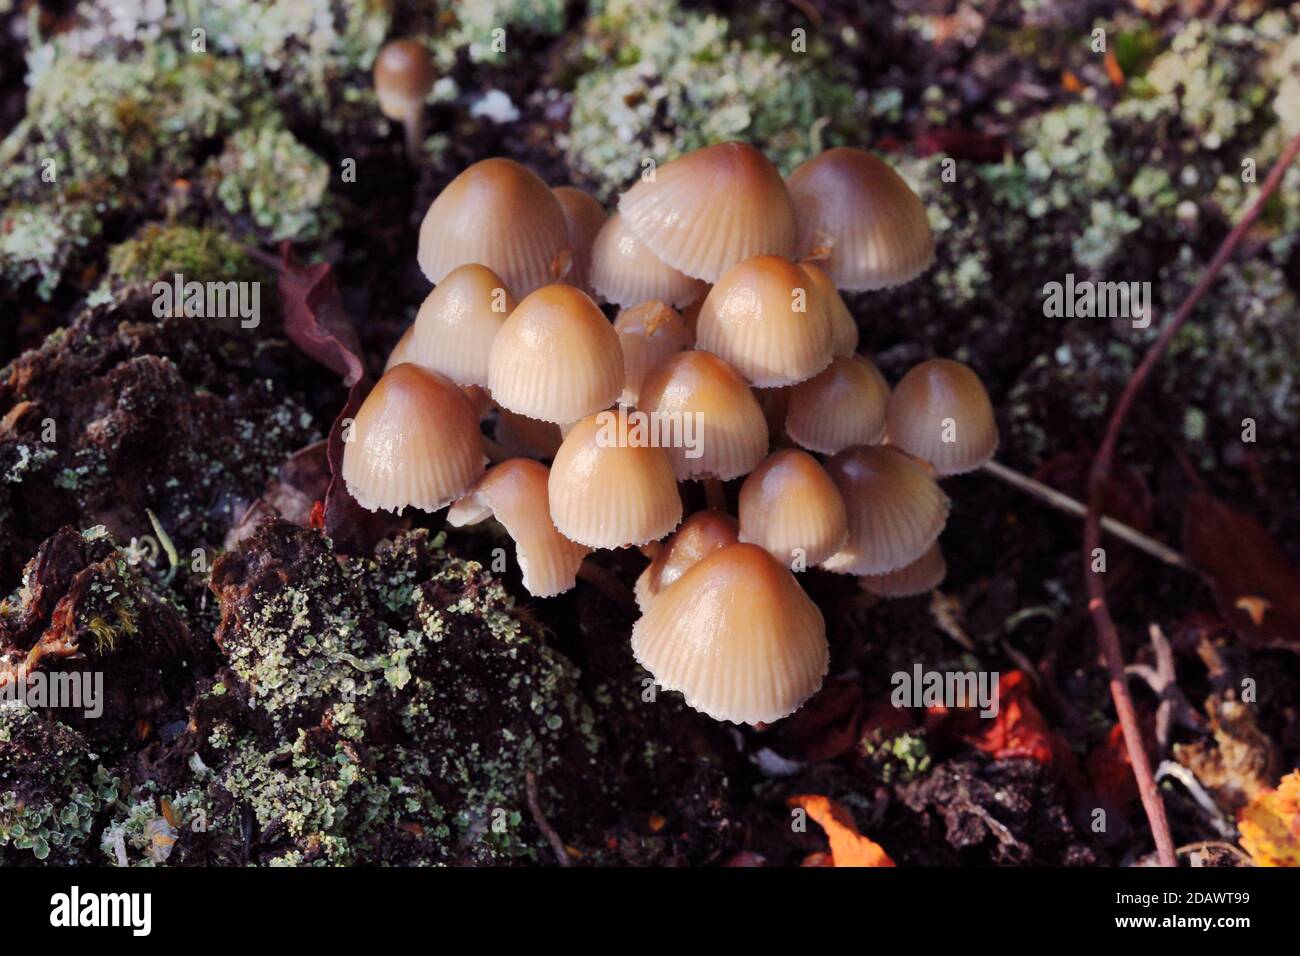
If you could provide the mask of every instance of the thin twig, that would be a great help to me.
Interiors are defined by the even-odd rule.
[[[1092,555],[1101,542],[1101,499],[1109,483],[1114,454],[1122,426],[1141,388],[1179,330],[1184,325],[1282,181],[1287,168],[1300,152],[1300,135],[1295,136],[1270,171],[1253,203],[1220,245],[1205,272],[1162,331],[1129,380],[1116,405],[1090,471],[1083,541],[1084,576],[1089,596],[1089,606],[1098,634],[1098,643],[1108,671],[1110,689],[1161,866],[1177,866],[1177,858],[1165,810],[1144,746],[1127,684],[1123,652],[1115,624],[1106,601],[1104,577],[1092,569]]]
[[[548,842],[557,859],[558,864],[563,867],[570,867],[570,859],[566,848],[561,838],[547,820],[541,808],[538,793],[538,786],[535,773],[530,770],[525,773],[526,797],[527,803],[535,824]]]

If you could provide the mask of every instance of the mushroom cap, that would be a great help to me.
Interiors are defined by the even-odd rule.
[[[813,378],[791,387],[785,422],[786,434],[800,446],[822,454],[834,454],[850,446],[880,444],[885,434],[886,407],[890,394],[888,383],[872,362],[863,356],[837,356],[828,368]]]
[[[607,218],[605,211],[596,199],[585,192],[574,187],[563,186],[554,188],[552,192],[559,203],[564,216],[570,251],[572,257],[570,269],[565,281],[593,294],[590,282],[591,249],[596,236],[604,225]]]
[[[719,357],[708,352],[688,350],[669,355],[647,374],[640,389],[638,410],[657,417],[661,428],[670,425],[684,439],[665,448],[678,481],[712,476],[725,481],[749,472],[765,456],[768,446],[767,422],[755,396],[739,373]]]
[[[621,310],[615,318],[614,327],[618,334],[623,355],[625,376],[624,388],[618,402],[627,405],[636,405],[644,378],[653,367],[668,356],[691,346],[694,337],[679,314],[659,300],[643,303]]]
[[[495,439],[510,455],[541,459],[552,459],[562,443],[561,426],[520,415],[507,409],[500,409],[494,430]]]
[[[488,360],[495,337],[516,304],[500,277],[486,267],[476,264],[465,264],[453,270],[428,294],[418,311],[408,360],[447,376],[459,384],[485,386],[488,382]]]
[[[621,215],[617,212],[610,216],[593,243],[591,253],[591,283],[597,294],[604,300],[624,307],[652,300],[659,300],[675,307],[688,305],[701,297],[706,286],[704,282],[687,276],[662,262],[628,230]]]
[[[738,541],[738,526],[735,519],[719,511],[703,510],[690,515],[661,546],[650,563],[635,582],[634,591],[639,608],[644,611],[658,594],[677,580],[687,569],[712,552]]]
[[[802,164],[788,177],[787,185],[794,204],[798,229],[797,251],[801,259],[829,246],[829,253],[821,263],[837,288],[858,291],[890,287],[910,281],[928,268],[934,258],[934,242],[924,205],[900,175],[882,160],[862,150],[840,147],[825,151]]]
[[[901,598],[926,593],[939,585],[946,575],[946,563],[937,542],[930,546],[917,560],[898,570],[880,575],[868,575],[859,578],[859,586],[866,592],[887,598]]]
[[[476,523],[493,513],[514,541],[525,590],[537,597],[549,597],[572,588],[576,582],[576,573],[589,550],[560,534],[551,520],[548,501],[548,468],[539,462],[514,457],[488,470],[475,484],[468,494],[451,506],[447,517],[448,523],[455,527]]]
[[[478,419],[465,393],[446,377],[406,362],[387,371],[374,386],[355,416],[351,440],[344,443],[342,474],[349,492],[365,509],[399,511],[409,505],[432,513],[462,495],[483,472],[485,459]]]
[[[439,283],[455,268],[466,263],[479,263],[499,275],[516,296],[524,296],[553,280],[555,257],[569,249],[564,213],[553,193],[535,173],[510,159],[489,157],[468,167],[446,186],[431,204],[420,227],[417,259],[422,272],[432,283]]]
[[[931,464],[939,476],[963,473],[978,468],[991,459],[998,445],[998,433],[992,406],[987,393],[977,374],[964,364],[949,359],[930,359],[909,370],[898,383],[888,402],[886,428],[890,442]]]
[[[735,263],[759,254],[792,255],[796,238],[792,202],[778,171],[757,149],[745,143],[729,142],[698,149],[657,168],[652,179],[641,179],[622,196],[618,206],[630,229],[660,260],[689,276],[713,282]]]
[[[847,541],[848,532],[846,506],[838,488],[820,464],[808,453],[795,449],[785,449],[775,453],[760,464],[746,479],[741,488],[739,499],[740,541],[758,544],[794,571],[819,564],[839,551]]]
[[[540,288],[523,299],[502,325],[490,351],[488,386],[498,405],[532,418],[561,424],[572,422],[615,403],[622,391],[624,379],[622,353],[616,331],[590,297],[573,285],[555,284]]]
[[[570,429],[555,456],[549,479],[549,506],[555,525],[563,535],[590,548],[617,548],[642,545],[668,535],[682,519],[682,505],[669,459],[662,448],[635,444],[629,437],[626,416],[613,412],[600,412],[583,419]]]
[[[855,320],[843,298],[823,268],[814,262],[806,261],[798,264],[824,299],[828,309],[832,331],[832,350],[835,356],[855,354],[858,345],[860,334]]]
[[[391,120],[404,121],[412,111],[419,108],[437,80],[436,70],[428,49],[422,44],[413,40],[397,40],[384,45],[374,61],[373,76],[378,101],[382,113]]]
[[[830,364],[832,357],[832,334],[829,310],[806,273],[791,261],[777,256],[757,256],[733,266],[716,282],[700,309],[696,331],[698,348],[715,353],[736,367],[755,387],[764,388],[789,385],[812,377]]]
[[[906,566],[917,560],[938,537],[946,522],[951,502],[921,465],[899,450],[888,446],[857,447],[841,451],[827,462],[826,469],[840,491],[846,505],[849,533],[848,541],[840,551],[822,563],[822,567],[833,572],[866,575],[883,574]]]
[[[798,585],[792,573],[758,545],[739,543],[718,549],[692,566],[670,587],[662,591],[634,626],[632,640],[633,655],[664,689],[682,691],[687,704],[713,718],[741,723],[768,723],[792,714],[819,688],[830,664],[823,615]]]
[[[386,361],[384,372],[388,371],[395,366],[404,363],[413,362],[414,323],[406,328],[393,348]]]

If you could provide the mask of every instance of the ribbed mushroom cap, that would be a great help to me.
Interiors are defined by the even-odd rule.
[[[491,410],[494,404],[491,396],[485,387],[474,385],[462,385],[461,390],[466,396],[475,412],[476,417],[481,421]]]
[[[663,449],[634,443],[628,432],[626,416],[614,412],[601,412],[589,416],[571,427],[553,461],[549,481],[550,512],[558,530],[568,538],[592,548],[617,548],[642,545],[668,535],[681,520],[682,506],[670,463]]]
[[[651,562],[637,579],[634,588],[637,604],[643,612],[660,592],[671,585],[695,563],[714,551],[738,541],[738,526],[736,520],[730,516],[714,510],[705,510],[691,514],[661,546]]]
[[[554,284],[537,290],[519,303],[498,332],[490,353],[488,383],[494,399],[501,406],[526,416],[557,423],[572,422],[616,402],[624,386],[623,361],[617,332],[589,296],[572,285]]]
[[[827,570],[858,575],[881,574],[899,569],[917,560],[937,538],[946,523],[950,500],[919,464],[902,452],[887,446],[847,448],[829,460],[825,466],[845,501],[850,535],[844,547],[821,565]]]
[[[687,275],[713,282],[737,262],[759,254],[792,255],[795,239],[794,213],[789,195],[777,169],[755,148],[744,143],[730,142],[699,149],[657,168],[653,180],[640,180],[620,198],[619,208],[629,228],[659,259]]]
[[[859,577],[859,585],[864,591],[886,598],[901,598],[926,593],[939,585],[946,575],[946,563],[937,542],[932,545],[914,562],[898,570],[884,574]]]
[[[381,112],[390,120],[405,121],[413,110],[419,109],[438,77],[429,51],[421,44],[412,40],[398,40],[386,44],[377,55],[373,69],[375,88]]]
[[[553,280],[555,258],[570,247],[562,208],[552,192],[534,172],[506,158],[491,158],[472,164],[447,185],[432,203],[421,224],[417,257],[421,269],[430,282],[439,283],[455,268],[466,263],[478,263],[497,273],[516,296],[524,296]]]
[[[681,691],[688,705],[716,719],[751,724],[772,722],[793,713],[819,688],[830,664],[823,615],[797,584],[792,573],[757,545],[738,543],[717,550],[688,569],[675,584],[661,592],[633,628],[632,646],[635,657],[664,689]]]
[[[413,361],[414,324],[411,324],[403,333],[387,358],[384,370],[386,372],[397,365]]]
[[[887,163],[861,150],[841,147],[827,150],[798,167],[786,180],[794,204],[798,226],[798,255],[805,258],[816,251],[828,275],[838,288],[857,291],[889,287],[909,281],[930,267],[934,254],[934,243],[924,205],[903,179]]]
[[[822,454],[833,454],[851,446],[879,444],[884,437],[886,408],[890,393],[887,382],[872,362],[863,356],[838,356],[828,368],[813,378],[791,387],[785,422],[786,434],[800,446]]]
[[[859,330],[851,312],[825,270],[816,263],[810,261],[798,263],[800,267],[826,303],[831,324],[833,353],[837,356],[855,354],[859,341]]]
[[[837,487],[823,468],[810,454],[796,449],[785,449],[770,456],[747,477],[741,488],[739,499],[740,540],[760,545],[793,571],[819,564],[839,551],[847,541],[848,529],[845,503]]]
[[[444,376],[405,362],[392,368],[381,377],[362,404],[354,420],[351,440],[345,442],[342,472],[348,490],[365,509],[397,511],[409,506],[433,512],[464,494],[483,471],[485,459],[478,421],[470,402],[461,389]]]
[[[484,474],[465,497],[453,504],[446,519],[454,527],[477,523],[493,513],[514,541],[525,590],[537,597],[549,597],[572,588],[576,582],[576,573],[589,550],[560,534],[551,520],[548,501],[548,470],[545,465],[529,459],[515,458],[496,465]]]
[[[784,442],[784,421],[787,413],[792,386],[773,388],[756,388],[754,392],[764,413],[769,428],[769,445],[776,445]]]
[[[991,459],[998,445],[998,433],[991,402],[978,376],[967,365],[947,359],[932,359],[915,366],[904,375],[890,397],[887,410],[887,431],[890,442],[930,463],[940,477],[977,469]]]
[[[562,439],[561,429],[558,425],[523,416],[506,409],[500,409],[494,430],[495,439],[510,455],[541,459],[552,459],[560,446]]]
[[[698,300],[707,286],[704,282],[687,276],[661,261],[627,229],[619,213],[614,213],[606,222],[592,245],[590,274],[592,287],[603,300],[621,306],[627,306],[658,299],[677,308]]]
[[[774,256],[757,256],[732,267],[715,284],[701,307],[696,330],[697,346],[727,360],[754,386],[764,388],[793,384],[814,376],[828,365],[833,357],[830,316],[824,300],[803,270],[789,260]]]
[[[570,270],[563,280],[586,291],[590,294],[595,292],[590,285],[591,250],[596,236],[604,225],[607,217],[603,207],[590,195],[574,187],[563,186],[552,189],[564,215],[571,257]]]
[[[668,356],[646,375],[641,388],[637,410],[650,414],[661,430],[671,426],[680,440],[665,448],[678,480],[708,477],[728,480],[749,472],[768,451],[768,432],[765,418],[754,394],[737,371],[720,358],[707,352],[688,350]]]
[[[488,268],[477,264],[465,264],[453,270],[428,294],[417,313],[409,360],[445,375],[460,384],[486,386],[488,381],[488,360],[495,337],[516,304],[500,278]]]
[[[691,346],[694,337],[678,313],[662,302],[652,301],[621,310],[615,319],[614,327],[619,337],[623,355],[625,376],[624,389],[619,399],[620,404],[636,405],[644,377],[656,365],[668,356]]]

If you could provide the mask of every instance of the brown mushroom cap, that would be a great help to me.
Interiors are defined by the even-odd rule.
[[[924,205],[903,179],[887,164],[863,150],[839,147],[824,152],[802,164],[786,180],[794,204],[798,228],[797,250],[800,257],[826,254],[822,266],[838,288],[859,291],[889,287],[910,281],[928,268],[934,257],[934,243]]]
[[[668,356],[691,346],[694,337],[678,313],[662,302],[652,301],[621,310],[615,319],[614,328],[618,334],[624,360],[625,380],[619,403],[627,405],[636,405],[644,378],[653,367]]]
[[[834,555],[847,541],[848,530],[845,503],[834,482],[812,455],[796,449],[785,449],[770,456],[747,477],[741,488],[739,499],[740,540],[761,545],[778,560],[797,571],[818,564]]]
[[[669,355],[647,374],[640,390],[638,409],[666,424],[681,424],[683,438],[690,440],[693,435],[685,429],[694,429],[692,447],[679,443],[665,448],[678,480],[708,477],[728,480],[749,472],[767,453],[768,435],[766,420],[754,394],[737,371],[720,358],[707,352],[688,350]]]
[[[774,256],[757,256],[732,267],[715,284],[701,307],[696,332],[698,347],[723,357],[756,387],[767,388],[791,384],[811,378],[830,364],[832,357],[832,332],[827,305],[803,270],[789,260]]]
[[[902,598],[925,593],[932,590],[942,582],[946,574],[946,564],[937,541],[914,562],[898,570],[880,575],[861,576],[858,584],[864,591],[884,598]]]
[[[563,210],[552,192],[536,174],[508,158],[489,158],[471,165],[446,186],[429,207],[419,230],[418,265],[430,282],[439,283],[455,268],[466,263],[478,263],[497,273],[516,296],[525,296],[552,280],[555,258],[568,250],[569,243]]]
[[[625,307],[653,300],[659,300],[675,307],[687,305],[699,299],[707,285],[682,273],[661,261],[628,230],[620,214],[616,212],[606,222],[592,244],[590,281],[595,291],[606,301]]]
[[[622,196],[618,207],[630,229],[659,259],[686,275],[713,282],[734,264],[758,254],[792,255],[795,238],[794,216],[790,198],[776,168],[755,147],[731,141],[699,149],[655,169],[653,180],[641,179]]]
[[[409,360],[447,376],[459,384],[486,386],[488,381],[488,359],[497,333],[515,307],[515,302],[499,277],[489,269],[477,264],[465,264],[454,269],[428,294],[417,313]]]
[[[899,450],[886,446],[848,448],[829,460],[825,468],[839,489],[846,505],[849,530],[849,539],[840,551],[821,564],[832,572],[866,575],[882,574],[902,568],[918,559],[937,538],[946,523],[950,501],[921,465]]]
[[[545,465],[528,459],[514,458],[494,466],[479,479],[467,495],[451,506],[447,517],[448,523],[455,527],[476,523],[494,514],[515,542],[524,588],[535,597],[549,597],[572,588],[576,582],[576,573],[589,550],[559,534],[551,519],[548,502],[548,483],[549,471]]]
[[[704,509],[689,516],[658,550],[651,562],[637,579],[634,589],[638,605],[643,612],[658,594],[677,580],[687,569],[712,552],[738,541],[738,526],[735,519],[718,511]]]
[[[571,256],[571,265],[565,281],[582,289],[590,294],[595,294],[590,285],[591,250],[595,238],[605,224],[607,216],[602,206],[590,195],[572,186],[555,187],[552,191],[560,206],[564,215]]]
[[[494,430],[495,439],[509,455],[540,459],[552,459],[560,446],[563,437],[559,426],[550,422],[545,422],[515,413],[507,409],[500,409]]]
[[[386,372],[397,365],[405,363],[413,362],[414,324],[406,328],[387,358],[384,370]]]
[[[790,439],[803,447],[822,454],[834,454],[850,446],[879,444],[884,437],[886,408],[890,393],[887,382],[875,366],[863,356],[838,356],[828,368],[811,379],[791,387],[784,428]]]
[[[400,364],[389,370],[378,381],[357,412],[349,441],[345,441],[342,474],[349,492],[365,509],[399,511],[408,506],[434,512],[462,495],[483,472],[485,458],[477,418],[468,398],[453,382],[443,376],[411,364]]]
[[[613,412],[600,412],[583,419],[570,429],[553,461],[548,485],[551,516],[561,534],[590,548],[617,548],[642,545],[668,535],[681,520],[682,507],[671,465],[663,449],[634,443],[628,432],[626,417]]]
[[[890,442],[930,463],[941,477],[977,469],[991,459],[998,445],[998,433],[991,402],[978,376],[967,365],[947,359],[932,359],[915,366],[904,375],[890,397],[887,410],[887,431]]]
[[[419,110],[437,79],[436,69],[427,48],[421,43],[411,40],[397,40],[386,44],[377,56],[372,70],[378,102],[382,113],[391,120],[406,121],[413,110]]]
[[[828,275],[818,264],[809,261],[799,263],[800,268],[805,272],[813,286],[826,302],[831,323],[832,333],[832,350],[836,356],[851,355],[856,352],[859,340],[859,330],[851,312]]]
[[[738,543],[717,550],[689,568],[672,586],[662,591],[633,628],[632,646],[635,657],[664,689],[681,691],[688,705],[716,719],[744,723],[769,723],[795,712],[820,686],[830,663],[822,613],[800,588],[791,572],[758,545]]]
[[[590,297],[572,285],[555,284],[542,287],[522,300],[499,330],[490,352],[488,385],[495,401],[501,406],[530,417],[559,424],[572,422],[614,403],[622,392],[624,380],[622,354],[617,333]]]

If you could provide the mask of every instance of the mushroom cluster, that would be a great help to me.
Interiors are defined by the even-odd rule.
[[[634,585],[640,615],[631,634],[632,651],[659,684],[714,719],[763,724],[790,715],[819,688],[830,664],[824,619],[795,576],[811,568],[855,576],[864,590],[886,598],[921,593],[940,583],[946,570],[937,542],[950,508],[937,479],[980,467],[998,442],[992,407],[977,375],[961,363],[937,358],[913,367],[892,389],[868,356],[858,353],[858,327],[838,290],[876,290],[910,281],[931,263],[934,245],[922,203],[886,162],[858,149],[832,148],[783,177],[759,151],[740,142],[702,148],[659,167],[623,194],[612,214],[571,186],[551,189],[533,172],[507,158],[486,159],[465,169],[431,203],[420,230],[417,260],[433,287],[356,418],[344,452],[343,476],[352,495],[367,509],[451,508],[447,520],[457,527],[495,515],[514,541],[525,589],[541,598],[572,588],[588,554],[597,549],[640,548],[651,561]],[[685,482],[701,482],[709,507],[683,517]],[[723,482],[734,482],[735,515]]]

